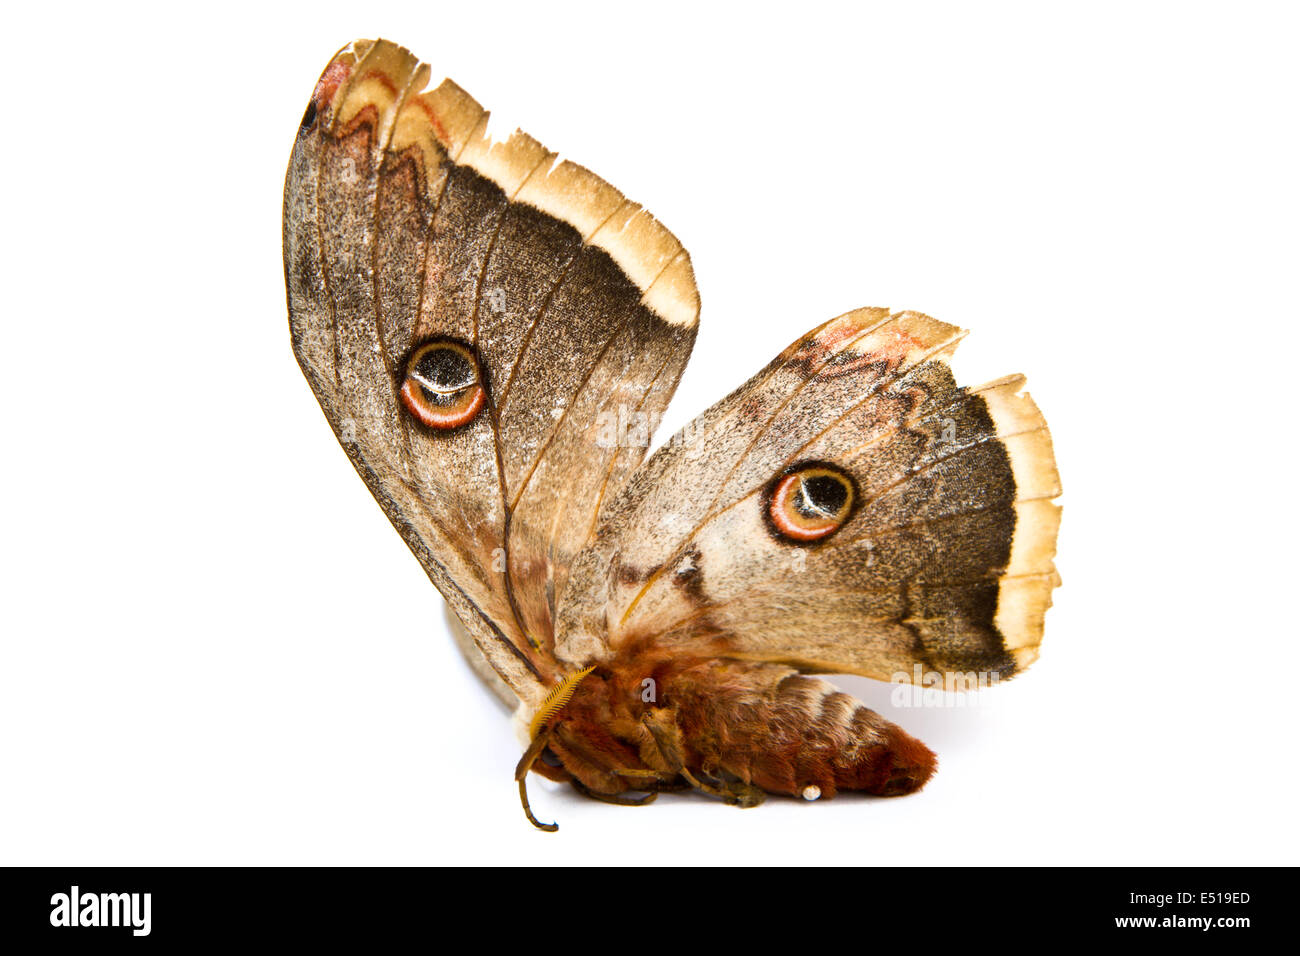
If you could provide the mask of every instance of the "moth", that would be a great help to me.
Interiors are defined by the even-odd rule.
[[[531,771],[604,801],[641,806],[663,791],[694,790],[746,808],[773,794],[814,799],[848,791],[901,796],[923,787],[937,763],[927,746],[814,674],[845,673],[959,689],[971,678],[1009,679],[1035,660],[1054,586],[1060,488],[1048,427],[1017,375],[974,388],[958,386],[947,364],[964,331],[916,312],[861,308],[814,328],[648,458],[645,422],[657,421],[679,381],[695,340],[700,306],[689,254],[661,223],[604,181],[518,131],[499,143],[486,135],[487,112],[450,80],[431,86],[431,69],[395,43],[357,40],[331,59],[312,92],[293,145],[284,194],[283,249],[292,345],[299,364],[348,457],[463,626],[470,654],[508,691],[526,747],[515,774],[525,815],[537,827],[524,784]]]

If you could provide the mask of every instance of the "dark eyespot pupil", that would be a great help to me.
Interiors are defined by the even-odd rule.
[[[424,352],[417,361],[413,372],[425,389],[429,391],[448,393],[462,389],[475,383],[477,375],[474,365],[467,356],[457,349],[449,348],[433,348]]]
[[[843,481],[828,475],[815,475],[804,479],[800,486],[800,492],[795,498],[795,507],[801,513],[809,517],[836,516],[847,500],[848,490]]]
[[[317,106],[314,99],[309,102],[300,124],[300,129],[305,130],[309,128],[315,121],[317,114]]]

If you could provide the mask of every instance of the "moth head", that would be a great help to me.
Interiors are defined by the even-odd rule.
[[[478,360],[472,349],[456,340],[440,339],[423,344],[412,351],[405,365],[404,376],[399,393],[404,407],[420,423],[433,429],[446,430],[459,428],[472,423],[486,403],[486,393]]]
[[[779,540],[800,545],[811,544],[828,538],[846,523],[852,512],[857,499],[856,486],[851,476],[838,466],[823,462],[803,462],[786,469],[769,486],[766,496],[765,515],[770,530]]]
[[[521,803],[529,821],[539,829],[553,831],[558,829],[557,824],[541,824],[532,813],[527,796],[526,779],[528,773],[539,760],[550,772],[544,775],[554,778],[558,775],[564,780],[563,763],[551,748],[553,724],[570,701],[584,679],[596,669],[594,665],[565,676],[553,687],[539,706],[531,721],[529,728],[530,744],[517,765],[515,775],[519,789]]]

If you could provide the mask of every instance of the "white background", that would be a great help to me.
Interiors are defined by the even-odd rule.
[[[1287,7],[1258,4],[745,4],[424,3],[401,7],[372,3],[133,8],[118,5],[3,14],[8,79],[3,139],[3,644],[0,679],[0,863],[68,864],[738,862],[852,863],[1295,863],[1295,371],[1298,248],[1297,23]],[[968,709],[893,709],[885,685],[843,683],[938,750],[941,771],[921,794],[899,800],[772,801],[748,812],[672,795],[640,811],[600,805],[533,780],[534,807],[561,832],[535,833],[522,818],[511,774],[519,749],[503,712],[469,673],[446,633],[442,602],[341,453],[290,353],[279,246],[282,175],[306,97],[332,52],[352,38],[380,35],[402,42],[498,112],[497,133],[519,124],[651,208],[691,250],[704,306],[698,343],[661,438],[730,390],[808,328],[858,305],[916,308],[972,330],[956,366],[968,384],[1023,370],[1052,427],[1065,488],[1057,596],[1038,665]]]

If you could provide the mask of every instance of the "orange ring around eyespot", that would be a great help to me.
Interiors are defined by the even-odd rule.
[[[485,390],[481,384],[476,384],[467,389],[468,395],[466,399],[450,406],[435,406],[424,400],[418,383],[409,378],[401,386],[400,395],[406,408],[418,421],[429,427],[439,429],[452,429],[465,425],[472,421],[481,409],[485,401]]]
[[[813,523],[807,520],[797,521],[789,512],[791,497],[808,474],[806,469],[785,476],[778,483],[772,493],[768,510],[770,519],[779,533],[795,541],[810,542],[825,538],[842,526],[848,512],[847,506],[837,515]],[[812,469],[816,471],[824,471],[843,482],[843,477],[824,469]],[[852,488],[848,488],[851,503]]]

